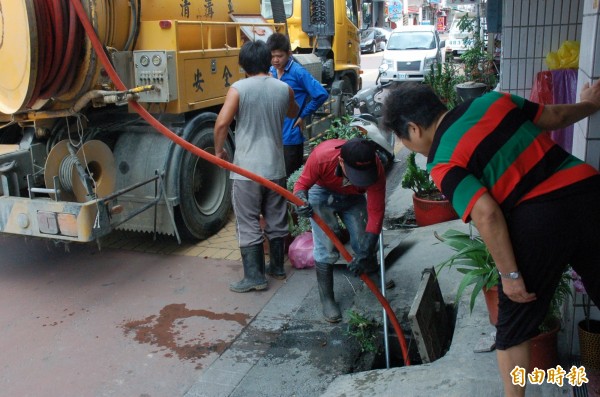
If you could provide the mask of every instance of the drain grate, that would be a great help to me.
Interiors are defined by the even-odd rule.
[[[584,383],[580,386],[573,386],[573,397],[588,397],[587,385],[588,384]],[[581,363],[577,360],[573,360],[572,365],[573,365],[577,367],[581,366]]]

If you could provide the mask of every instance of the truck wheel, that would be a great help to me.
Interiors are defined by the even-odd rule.
[[[351,80],[348,76],[343,76],[341,80],[341,88],[342,92],[346,94],[353,95],[356,93],[354,90]]]
[[[185,150],[182,158],[179,175],[179,200],[180,204],[176,212],[176,219],[179,232],[182,238],[188,240],[203,240],[217,233],[227,223],[229,214],[232,207],[231,198],[231,182],[228,171]],[[214,136],[212,127],[203,127],[190,139],[191,143],[209,153],[214,154]],[[233,157],[233,151],[230,143],[226,141],[224,149]]]

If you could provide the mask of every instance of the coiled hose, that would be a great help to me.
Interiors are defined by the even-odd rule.
[[[39,39],[39,62],[36,74],[36,83],[28,107],[32,106],[38,99],[46,99],[60,95],[69,89],[74,77],[83,37],[82,33],[73,4],[66,3],[61,0],[39,0],[34,3],[37,31]]]
[[[131,107],[143,118],[158,131],[180,146],[199,157],[214,164],[246,177],[278,193],[295,205],[303,205],[303,202],[287,190],[266,179],[208,153],[179,137],[156,119],[144,108],[136,102],[130,102]],[[123,91],[127,90],[112,66],[79,0],[70,0],[84,28],[92,43],[94,49],[109,76],[118,89]],[[404,364],[409,367],[410,361],[405,336],[394,313],[389,304],[379,291],[374,283],[365,273],[359,276],[376,297],[387,313],[397,334],[402,352]],[[352,257],[332,231],[318,215],[314,214],[313,219],[328,236],[345,259],[350,262]]]

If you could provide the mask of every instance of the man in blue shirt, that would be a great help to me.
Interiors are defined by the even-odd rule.
[[[293,89],[296,103],[300,106],[300,114],[295,118],[285,118],[283,129],[283,139],[286,174],[288,178],[291,174],[302,166],[304,153],[303,144],[305,139],[302,133],[305,120],[319,108],[328,98],[328,93],[318,81],[303,67],[291,58],[291,46],[287,36],[280,33],[273,33],[267,41],[272,57],[270,72],[272,76],[286,83]]]

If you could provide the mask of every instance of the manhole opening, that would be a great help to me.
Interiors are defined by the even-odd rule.
[[[421,282],[409,311],[404,313],[401,317],[401,325],[408,348],[408,356],[412,365],[416,365],[433,362],[445,355],[451,346],[456,320],[456,309],[454,304],[445,304],[433,268],[423,270]],[[376,352],[363,352],[357,360],[353,372],[387,368],[387,363],[384,331],[380,327],[375,334],[377,348]],[[397,334],[388,319],[387,349],[389,358],[389,368],[405,366],[401,347]]]

